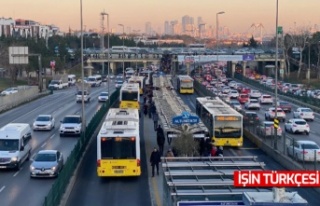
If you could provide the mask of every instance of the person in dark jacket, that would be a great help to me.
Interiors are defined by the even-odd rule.
[[[154,129],[156,132],[157,130],[159,117],[157,113],[154,113],[153,115]]]
[[[157,131],[157,143],[159,147],[159,152],[162,157],[163,153],[165,141],[164,133],[163,132],[159,132],[159,134]]]
[[[157,174],[158,176],[159,174],[159,164],[161,161],[161,156],[159,152],[156,147],[155,147],[152,153],[151,152],[150,161],[152,168],[152,177],[154,177],[155,168],[156,166]]]

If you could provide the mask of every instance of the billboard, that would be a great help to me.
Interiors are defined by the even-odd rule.
[[[243,55],[195,55],[197,56],[189,55],[178,55],[178,62],[181,63],[202,63],[209,62],[226,61],[235,61],[233,62],[243,61]],[[192,59],[193,59],[193,62],[189,61],[185,62],[186,58],[187,60]]]

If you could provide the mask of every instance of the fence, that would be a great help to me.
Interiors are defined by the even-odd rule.
[[[289,92],[285,93],[279,90],[278,89],[278,93],[280,97],[286,100],[302,106],[311,108],[312,109],[316,112],[320,112],[320,103],[319,99],[311,97],[305,96],[294,95],[294,94]],[[245,83],[253,86],[258,89],[268,93],[270,94],[274,94],[275,91],[276,90],[261,84],[258,81],[247,78],[241,75],[235,75],[235,78]]]
[[[45,198],[43,206],[55,206],[59,204],[73,174],[77,166],[80,162],[80,159],[83,154],[88,143],[94,134],[98,126],[110,107],[118,100],[119,94],[119,88],[110,97],[110,106],[108,102],[102,105],[100,109],[96,112],[86,128],[85,134],[82,134],[80,138],[72,151],[66,161],[63,169],[54,183],[52,187],[49,192]]]

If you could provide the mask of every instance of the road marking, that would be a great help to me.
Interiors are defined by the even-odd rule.
[[[46,146],[47,142],[46,142],[41,145],[42,148]]]
[[[241,148],[239,149],[246,150],[250,150],[261,149],[257,147],[247,147],[245,148]]]
[[[52,139],[54,137],[54,133],[51,137],[50,135],[50,139]]]
[[[0,192],[2,192],[5,188],[5,186],[3,186],[0,188]]]
[[[19,171],[18,171],[12,176],[14,177],[18,175],[19,173],[23,168],[22,166]]]
[[[158,183],[156,179],[156,175],[155,177],[151,177],[152,179],[152,185],[155,197],[155,199],[157,206],[160,206],[161,205],[161,201],[160,199],[158,187],[157,188]]]

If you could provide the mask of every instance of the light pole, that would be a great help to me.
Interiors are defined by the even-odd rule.
[[[136,42],[136,60],[137,58],[138,60],[138,39]],[[135,64],[136,69],[135,67],[137,73],[138,73],[137,60],[136,61],[136,66]],[[139,30],[133,30],[133,32],[138,33],[141,31]]]
[[[108,94],[108,102],[110,107],[110,88],[109,90],[110,84],[110,70],[109,72],[110,66],[110,62],[109,64],[110,56],[110,40],[109,36],[110,38],[109,29],[109,14],[107,13],[104,14],[107,16],[107,43],[108,47],[107,56],[108,67],[107,72],[107,84],[108,90],[107,88]]]
[[[275,115],[274,120],[278,121],[277,120],[277,111],[278,87],[278,46],[279,48],[278,41],[278,0],[276,0],[276,46],[275,63],[275,105]],[[274,149],[277,149],[277,130],[278,128],[274,126],[274,135],[275,133],[274,142]],[[277,124],[278,126],[280,125],[278,124]]]
[[[310,50],[311,44],[311,40],[309,40],[308,45],[309,49],[308,47],[308,67],[307,76],[308,84],[310,84],[310,68],[311,64],[310,61],[311,63],[310,59],[310,55],[311,51],[310,53],[311,48]]]
[[[123,57],[122,55],[123,61],[122,62],[123,76],[123,80],[125,80],[125,74],[124,70],[125,72],[124,67],[124,25],[123,24],[119,24],[117,25],[121,26],[123,31],[122,35],[123,49],[122,47],[123,53]]]
[[[101,17],[101,38],[100,36],[101,40],[101,45],[102,55],[104,55],[105,46],[104,45],[104,36],[105,38],[104,29],[105,29],[104,26],[104,16],[108,15],[107,14],[107,13],[103,11],[103,12],[100,13]],[[102,75],[106,74],[105,73],[105,64],[106,63],[102,62]]]
[[[223,11],[216,13],[216,48],[218,51],[219,43],[219,22],[218,15],[226,13]]]
[[[86,126],[85,110],[84,103],[84,69],[83,52],[83,19],[82,4],[82,0],[80,0],[80,24],[81,46],[81,77],[82,81],[81,85],[82,95],[82,130],[85,137],[86,133],[85,135]]]

